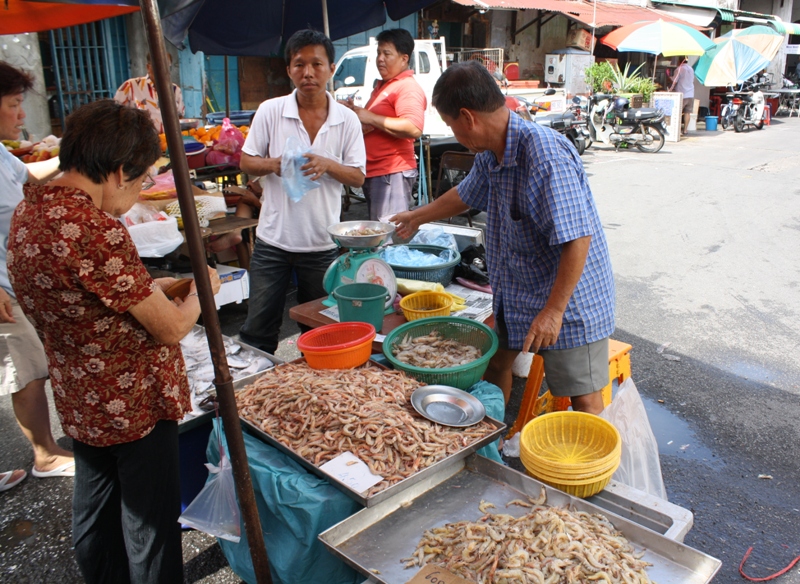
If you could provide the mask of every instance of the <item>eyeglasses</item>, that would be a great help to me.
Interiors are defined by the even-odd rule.
[[[142,185],[141,190],[147,190],[155,186],[156,183],[154,178],[152,177],[148,174],[143,181]]]

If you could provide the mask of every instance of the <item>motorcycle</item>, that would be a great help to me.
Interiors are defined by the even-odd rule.
[[[561,113],[550,113],[536,102],[530,102],[524,98],[517,96],[506,96],[506,103],[507,107],[525,119],[551,129],[563,135],[573,144],[579,155],[583,154],[586,148],[592,143],[585,121],[579,120],[571,107],[569,111]],[[556,93],[550,89],[551,93],[544,92],[546,96]]]
[[[608,94],[594,94],[589,99],[589,106],[588,127],[592,140],[614,145],[617,150],[624,144],[634,146],[643,152],[654,153],[660,151],[664,144],[667,131],[663,110],[652,108],[629,108],[629,99]]]
[[[720,115],[720,123],[723,131],[732,125],[736,133],[742,132],[746,125],[752,125],[759,130],[763,129],[765,116],[765,100],[761,88],[770,84],[765,80],[753,80],[754,78],[743,83],[738,90],[734,90],[728,93],[729,101],[722,108]]]

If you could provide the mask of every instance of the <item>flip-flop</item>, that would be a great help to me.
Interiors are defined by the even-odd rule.
[[[24,480],[27,476],[27,472],[22,471],[22,476],[16,480],[12,481],[11,482],[11,478],[16,471],[11,471],[0,473],[0,492],[8,490],[12,488]]]
[[[34,467],[31,472],[34,477],[39,478],[66,477],[74,477],[75,475],[74,461],[70,461],[59,466],[49,471],[39,471]]]

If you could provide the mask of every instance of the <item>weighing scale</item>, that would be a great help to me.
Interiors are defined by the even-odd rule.
[[[324,275],[323,284],[329,295],[322,303],[326,306],[337,306],[337,302],[332,293],[339,285],[355,283],[370,283],[386,286],[390,298],[386,302],[384,314],[394,313],[393,305],[397,292],[396,278],[391,267],[380,258],[377,248],[387,241],[394,231],[393,225],[375,221],[349,221],[335,224],[328,227],[327,231],[339,247],[350,250],[338,258],[331,264]],[[361,230],[379,231],[379,233],[367,235],[346,235]]]

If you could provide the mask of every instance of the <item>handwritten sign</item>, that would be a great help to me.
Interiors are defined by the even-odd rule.
[[[320,469],[359,493],[362,493],[383,480],[383,477],[371,473],[368,466],[351,452],[345,452],[319,467]]]
[[[421,569],[407,584],[473,584],[471,581],[464,579],[441,567],[429,564]]]

